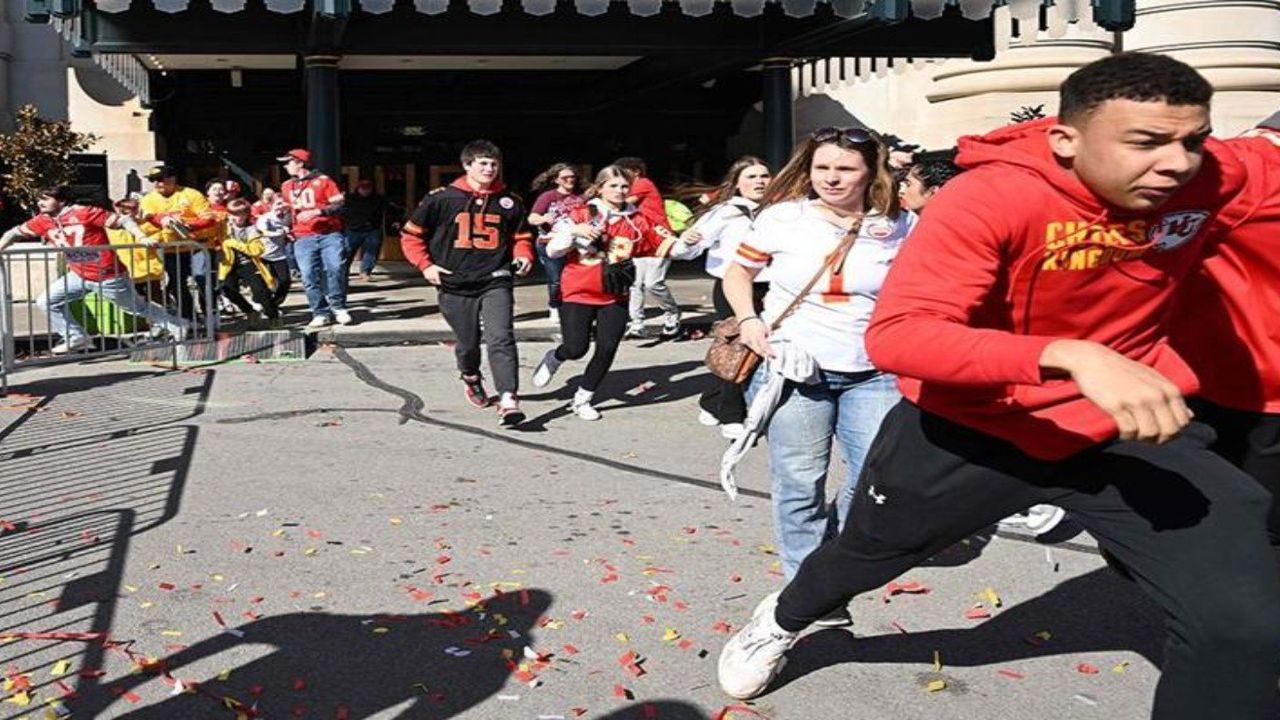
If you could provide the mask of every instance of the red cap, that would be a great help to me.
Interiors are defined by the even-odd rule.
[[[281,163],[294,159],[301,161],[305,165],[309,165],[311,161],[311,153],[306,149],[299,148],[290,150],[283,156],[276,158]]]

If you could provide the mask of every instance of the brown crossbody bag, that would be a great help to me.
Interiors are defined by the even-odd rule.
[[[717,377],[735,384],[742,384],[749,380],[763,358],[741,341],[741,333],[737,317],[730,317],[716,322],[712,328],[712,342],[704,361],[711,373]],[[842,262],[854,243],[862,225],[863,218],[859,217],[846,234],[837,248],[827,259],[803,289],[788,306],[769,326],[770,335],[776,331],[784,320],[796,310],[813,288],[830,269]]]

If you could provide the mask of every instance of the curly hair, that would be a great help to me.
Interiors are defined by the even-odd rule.
[[[1126,52],[1109,56],[1085,65],[1071,74],[1060,86],[1059,118],[1065,122],[1079,121],[1109,100],[1123,99],[1144,102],[1160,101],[1175,106],[1209,106],[1214,89],[1193,67],[1168,56],[1148,53]]]
[[[955,151],[944,151],[942,152],[922,154],[914,165],[910,168],[909,172],[917,177],[925,189],[938,188],[962,172],[962,168],[954,163]]]

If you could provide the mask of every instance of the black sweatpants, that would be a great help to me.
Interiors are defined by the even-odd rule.
[[[292,278],[288,258],[267,261],[271,272],[276,283],[272,296],[273,303],[278,310],[282,308],[292,285]]]
[[[1273,497],[1268,522],[1268,532],[1272,544],[1280,554],[1280,503],[1274,499],[1280,496],[1280,414],[1259,413],[1229,408],[1198,398],[1190,398],[1189,403],[1196,416],[1196,420],[1212,427],[1217,436],[1210,448],[1259,482]]]
[[[747,414],[747,408],[744,396],[746,386],[717,378],[700,397],[699,404],[702,409],[712,414],[722,424],[743,423]],[[718,278],[714,282],[712,297],[718,321],[733,316],[734,312],[723,292],[723,281]],[[763,300],[768,290],[768,283],[753,283],[753,307],[757,314],[763,310]]]
[[[1168,631],[1162,677],[1156,691],[1153,716],[1157,720],[1220,718],[1274,720],[1280,712],[1280,578],[1271,562],[1265,527],[1270,497],[1257,483],[1205,447],[1212,439],[1208,427],[1194,422],[1180,437],[1163,446],[1116,441],[1056,462],[1033,459],[1009,443],[940,418],[904,400],[889,413],[868,453],[853,506],[842,533],[810,554],[780,597],[775,617],[783,628],[797,632],[860,593],[875,589],[959,540],[1009,514],[1039,502],[1063,507],[1132,573],[1137,583],[1164,611]]]
[[[596,345],[581,382],[581,389],[590,392],[596,391],[613,363],[629,319],[629,310],[626,301],[605,305],[590,305],[572,302],[562,302],[559,312],[563,343],[555,349],[555,357],[561,361],[580,359],[586,355],[590,345],[593,326]]]
[[[487,346],[490,371],[498,393],[516,393],[518,389],[518,358],[513,326],[513,291],[511,285],[499,285],[490,288],[475,296],[456,294],[440,288],[437,296],[440,310],[456,337],[455,355],[458,369],[465,375],[480,375],[481,353],[481,340]],[[483,317],[483,333],[480,325]]]
[[[241,281],[248,286],[255,302],[263,307],[263,315],[270,320],[279,317],[278,308],[274,301],[272,292],[264,279],[257,271],[253,264],[237,262],[222,283],[222,294],[238,308],[247,315],[255,311],[245,299],[240,290]]]

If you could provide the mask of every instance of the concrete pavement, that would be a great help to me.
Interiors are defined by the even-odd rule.
[[[306,361],[266,364],[235,363],[174,372],[112,360],[24,370],[13,377],[17,393],[0,402],[0,559],[0,635],[0,666],[31,690],[0,703],[0,718],[42,718],[52,699],[82,718],[234,718],[248,706],[265,718],[709,718],[733,704],[715,686],[715,657],[728,632],[744,623],[758,598],[780,586],[761,449],[752,452],[740,477],[745,496],[731,504],[714,483],[722,439],[694,422],[704,342],[628,343],[601,392],[604,420],[585,424],[563,408],[583,363],[567,364],[546,393],[525,388],[530,421],[519,430],[500,430],[494,415],[464,403],[448,347],[322,348]],[[928,593],[869,593],[853,601],[854,629],[813,632],[798,646],[777,690],[748,707],[773,720],[1037,718],[1143,718],[1149,713],[1163,633],[1153,607],[1107,569],[1085,541],[1051,550],[1022,539],[983,534],[905,576]],[[522,343],[523,378],[549,344]],[[980,602],[990,619],[965,617]],[[479,611],[467,606],[502,593]]]

